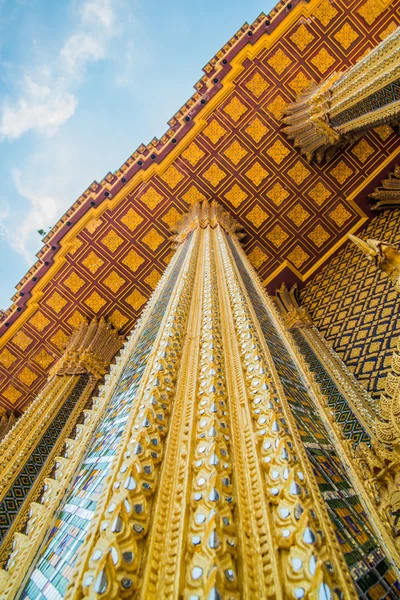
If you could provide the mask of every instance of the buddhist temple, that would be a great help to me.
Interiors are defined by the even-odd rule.
[[[10,308],[0,312],[0,600],[115,600],[119,599],[252,600],[371,600],[400,598],[400,159],[400,2],[385,0],[290,0],[237,31],[204,68],[194,94],[170,120],[165,135],[139,147],[118,170],[91,184],[45,236],[36,262],[19,283]]]

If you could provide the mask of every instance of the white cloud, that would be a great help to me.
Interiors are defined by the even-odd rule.
[[[70,34],[49,66],[38,65],[27,72],[23,68],[20,84],[21,93],[19,97],[6,99],[0,109],[0,139],[14,140],[31,131],[48,136],[54,135],[60,127],[74,115],[78,105],[76,89],[85,74],[88,64],[101,60],[106,58],[110,40],[122,32],[116,25],[116,12],[122,5],[116,0],[86,0],[80,8],[78,25],[75,30]]]

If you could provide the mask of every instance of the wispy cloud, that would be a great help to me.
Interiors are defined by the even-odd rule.
[[[31,131],[48,136],[54,135],[61,126],[72,117],[78,107],[77,89],[85,74],[89,64],[106,58],[110,40],[121,33],[121,29],[117,26],[117,13],[122,5],[118,0],[86,0],[79,9],[77,26],[65,41],[52,61],[45,65],[38,65],[29,71],[21,67],[20,93],[19,97],[5,99],[0,109],[0,139],[14,140]]]

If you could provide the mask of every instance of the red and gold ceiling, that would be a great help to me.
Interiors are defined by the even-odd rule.
[[[105,316],[123,333],[130,331],[171,257],[169,229],[192,202],[216,198],[242,223],[246,232],[245,249],[266,285],[274,290],[280,280],[304,282],[345,241],[347,233],[357,231],[367,220],[366,195],[396,161],[399,151],[397,134],[388,126],[378,128],[323,165],[307,164],[281,132],[280,120],[284,106],[312,81],[318,81],[353,64],[399,25],[399,1],[377,0],[346,1],[312,0],[308,3],[295,0],[290,4],[279,4],[269,16],[262,15],[250,27],[245,24],[204,69],[204,77],[196,84],[196,93],[169,123],[170,128],[162,139],[140,147],[117,172],[91,185],[49,233],[36,263],[17,287],[14,303],[0,322],[0,405],[8,409],[23,409],[42,387],[49,369],[61,352],[67,336],[83,317]]]

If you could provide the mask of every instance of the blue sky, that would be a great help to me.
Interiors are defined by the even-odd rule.
[[[165,132],[168,120],[193,93],[193,85],[202,75],[201,69],[245,21],[252,22],[263,10],[266,14],[276,2],[267,0],[117,0],[0,0],[0,175],[2,183],[0,193],[0,308],[8,308],[17,283],[35,261],[35,255],[42,245],[38,229],[51,227],[94,179],[100,180],[109,171],[116,170],[138,146]]]

